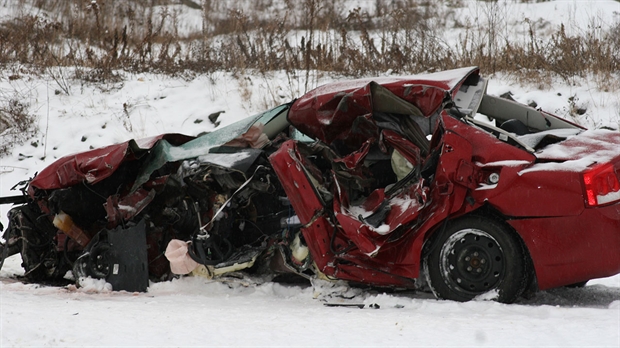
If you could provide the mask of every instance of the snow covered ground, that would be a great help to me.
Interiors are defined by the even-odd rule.
[[[364,292],[348,302],[365,304],[364,309],[343,307],[325,307],[322,301],[313,298],[313,287],[286,285],[270,282],[262,283],[254,279],[215,281],[191,277],[151,285],[147,293],[108,292],[100,283],[78,289],[71,286],[62,288],[25,284],[4,278],[20,271],[19,258],[12,258],[0,273],[0,343],[1,347],[46,346],[260,346],[278,347],[339,346],[373,347],[380,346],[427,346],[440,347],[463,346],[502,347],[618,347],[620,343],[620,276],[593,281],[581,289],[558,289],[537,294],[535,298],[508,305],[485,301],[462,303],[435,300],[430,294],[392,294]]]
[[[590,281],[584,289],[553,289],[511,305],[485,301],[462,303],[436,300],[427,293],[384,293],[366,290],[347,302],[365,304],[364,309],[324,306],[324,301],[314,298],[318,289],[323,297],[329,289],[298,285],[287,285],[249,278],[212,281],[189,277],[151,285],[147,293],[109,292],[104,284],[93,281],[83,288],[46,286],[19,283],[15,278],[23,273],[18,255],[7,259],[0,273],[0,347],[47,346],[412,346],[565,347],[620,347],[620,276]],[[11,155],[0,158],[0,196],[19,194],[10,190],[17,182],[28,178],[61,156],[121,141],[168,132],[196,135],[214,128],[208,119],[210,113],[221,111],[220,122],[224,125],[292,99],[304,91],[301,80],[278,72],[265,76],[252,75],[236,78],[225,72],[188,79],[179,79],[147,74],[125,74],[122,84],[90,85],[68,80],[62,85],[50,78],[19,74],[19,79],[9,79],[18,69],[0,71],[0,96],[2,100],[16,99],[29,105],[28,112],[38,115],[38,135],[21,145],[16,146]],[[512,84],[509,76],[492,76],[488,93],[498,95],[510,91],[516,100],[526,103],[534,101],[543,109],[593,128],[604,126],[620,128],[620,95],[617,90],[601,91],[594,82],[582,78],[570,86],[559,82],[547,89]],[[620,1],[551,1],[538,4],[512,4],[512,13],[579,22],[586,26],[593,22],[582,15],[589,14],[604,24],[620,20]],[[10,206],[0,206],[0,222],[6,226],[6,214]],[[587,109],[585,114],[572,116],[575,107]],[[56,76],[71,76],[71,71],[55,70]],[[324,83],[334,78],[324,76],[313,80]],[[70,94],[55,92],[66,87]]]

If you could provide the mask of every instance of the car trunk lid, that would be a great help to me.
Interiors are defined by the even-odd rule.
[[[620,154],[618,150],[620,143],[620,133],[607,130],[590,130],[568,138],[567,140],[545,147],[535,153],[538,163],[528,170],[539,169],[573,171],[581,172],[582,183],[586,207],[592,207],[611,204],[620,201]]]
[[[607,130],[589,130],[573,136],[570,136],[564,141],[546,146],[535,153],[539,161],[551,162],[562,162],[566,161],[575,162],[579,162],[584,168],[596,163],[608,163],[620,157],[620,153],[618,150],[620,143],[620,132],[616,132]]]

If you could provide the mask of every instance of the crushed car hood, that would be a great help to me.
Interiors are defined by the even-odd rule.
[[[72,186],[84,181],[90,184],[94,184],[103,180],[111,175],[128,156],[134,156],[138,159],[161,140],[174,144],[182,144],[194,138],[192,137],[179,134],[164,134],[152,137],[136,140],[132,140],[76,154],[65,156],[57,160],[37,174],[30,183],[30,186],[45,190],[62,188]]]
[[[90,184],[95,184],[107,178],[118,169],[119,165],[128,159],[141,157],[147,155],[145,162],[138,175],[134,188],[147,181],[152,172],[156,170],[166,163],[200,156],[208,154],[211,148],[225,144],[230,141],[245,133],[257,122],[267,122],[275,116],[288,108],[288,104],[284,104],[266,112],[246,118],[201,136],[196,137],[173,133],[160,135],[142,139],[132,139],[125,142],[66,156],[57,160],[37,174],[30,183],[30,187],[45,190],[58,189],[72,186],[82,182]],[[224,155],[219,155],[220,161]]]

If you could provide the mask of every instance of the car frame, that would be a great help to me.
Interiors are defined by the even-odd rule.
[[[26,183],[21,196],[4,198],[4,202],[22,203],[9,212],[9,225],[4,235],[3,258],[20,252],[28,277],[36,281],[61,277],[71,268],[75,277],[88,276],[107,279],[115,290],[146,291],[149,279],[169,279],[177,265],[163,257],[171,240],[180,240],[192,265],[186,272],[212,277],[240,270],[335,280],[380,287],[423,289],[428,286],[438,298],[465,301],[480,297],[511,303],[525,292],[570,285],[620,273],[620,185],[618,181],[620,132],[587,129],[549,113],[486,93],[487,81],[475,66],[431,74],[352,80],[324,85],[291,102],[196,138],[171,133],[60,158]]]

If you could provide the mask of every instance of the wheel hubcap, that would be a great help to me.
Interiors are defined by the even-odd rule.
[[[493,289],[498,283],[503,276],[505,264],[502,251],[499,245],[494,238],[487,233],[483,231],[472,229],[467,229],[458,232],[451,236],[443,246],[441,252],[442,256],[444,273],[455,286],[469,293],[482,293]]]

